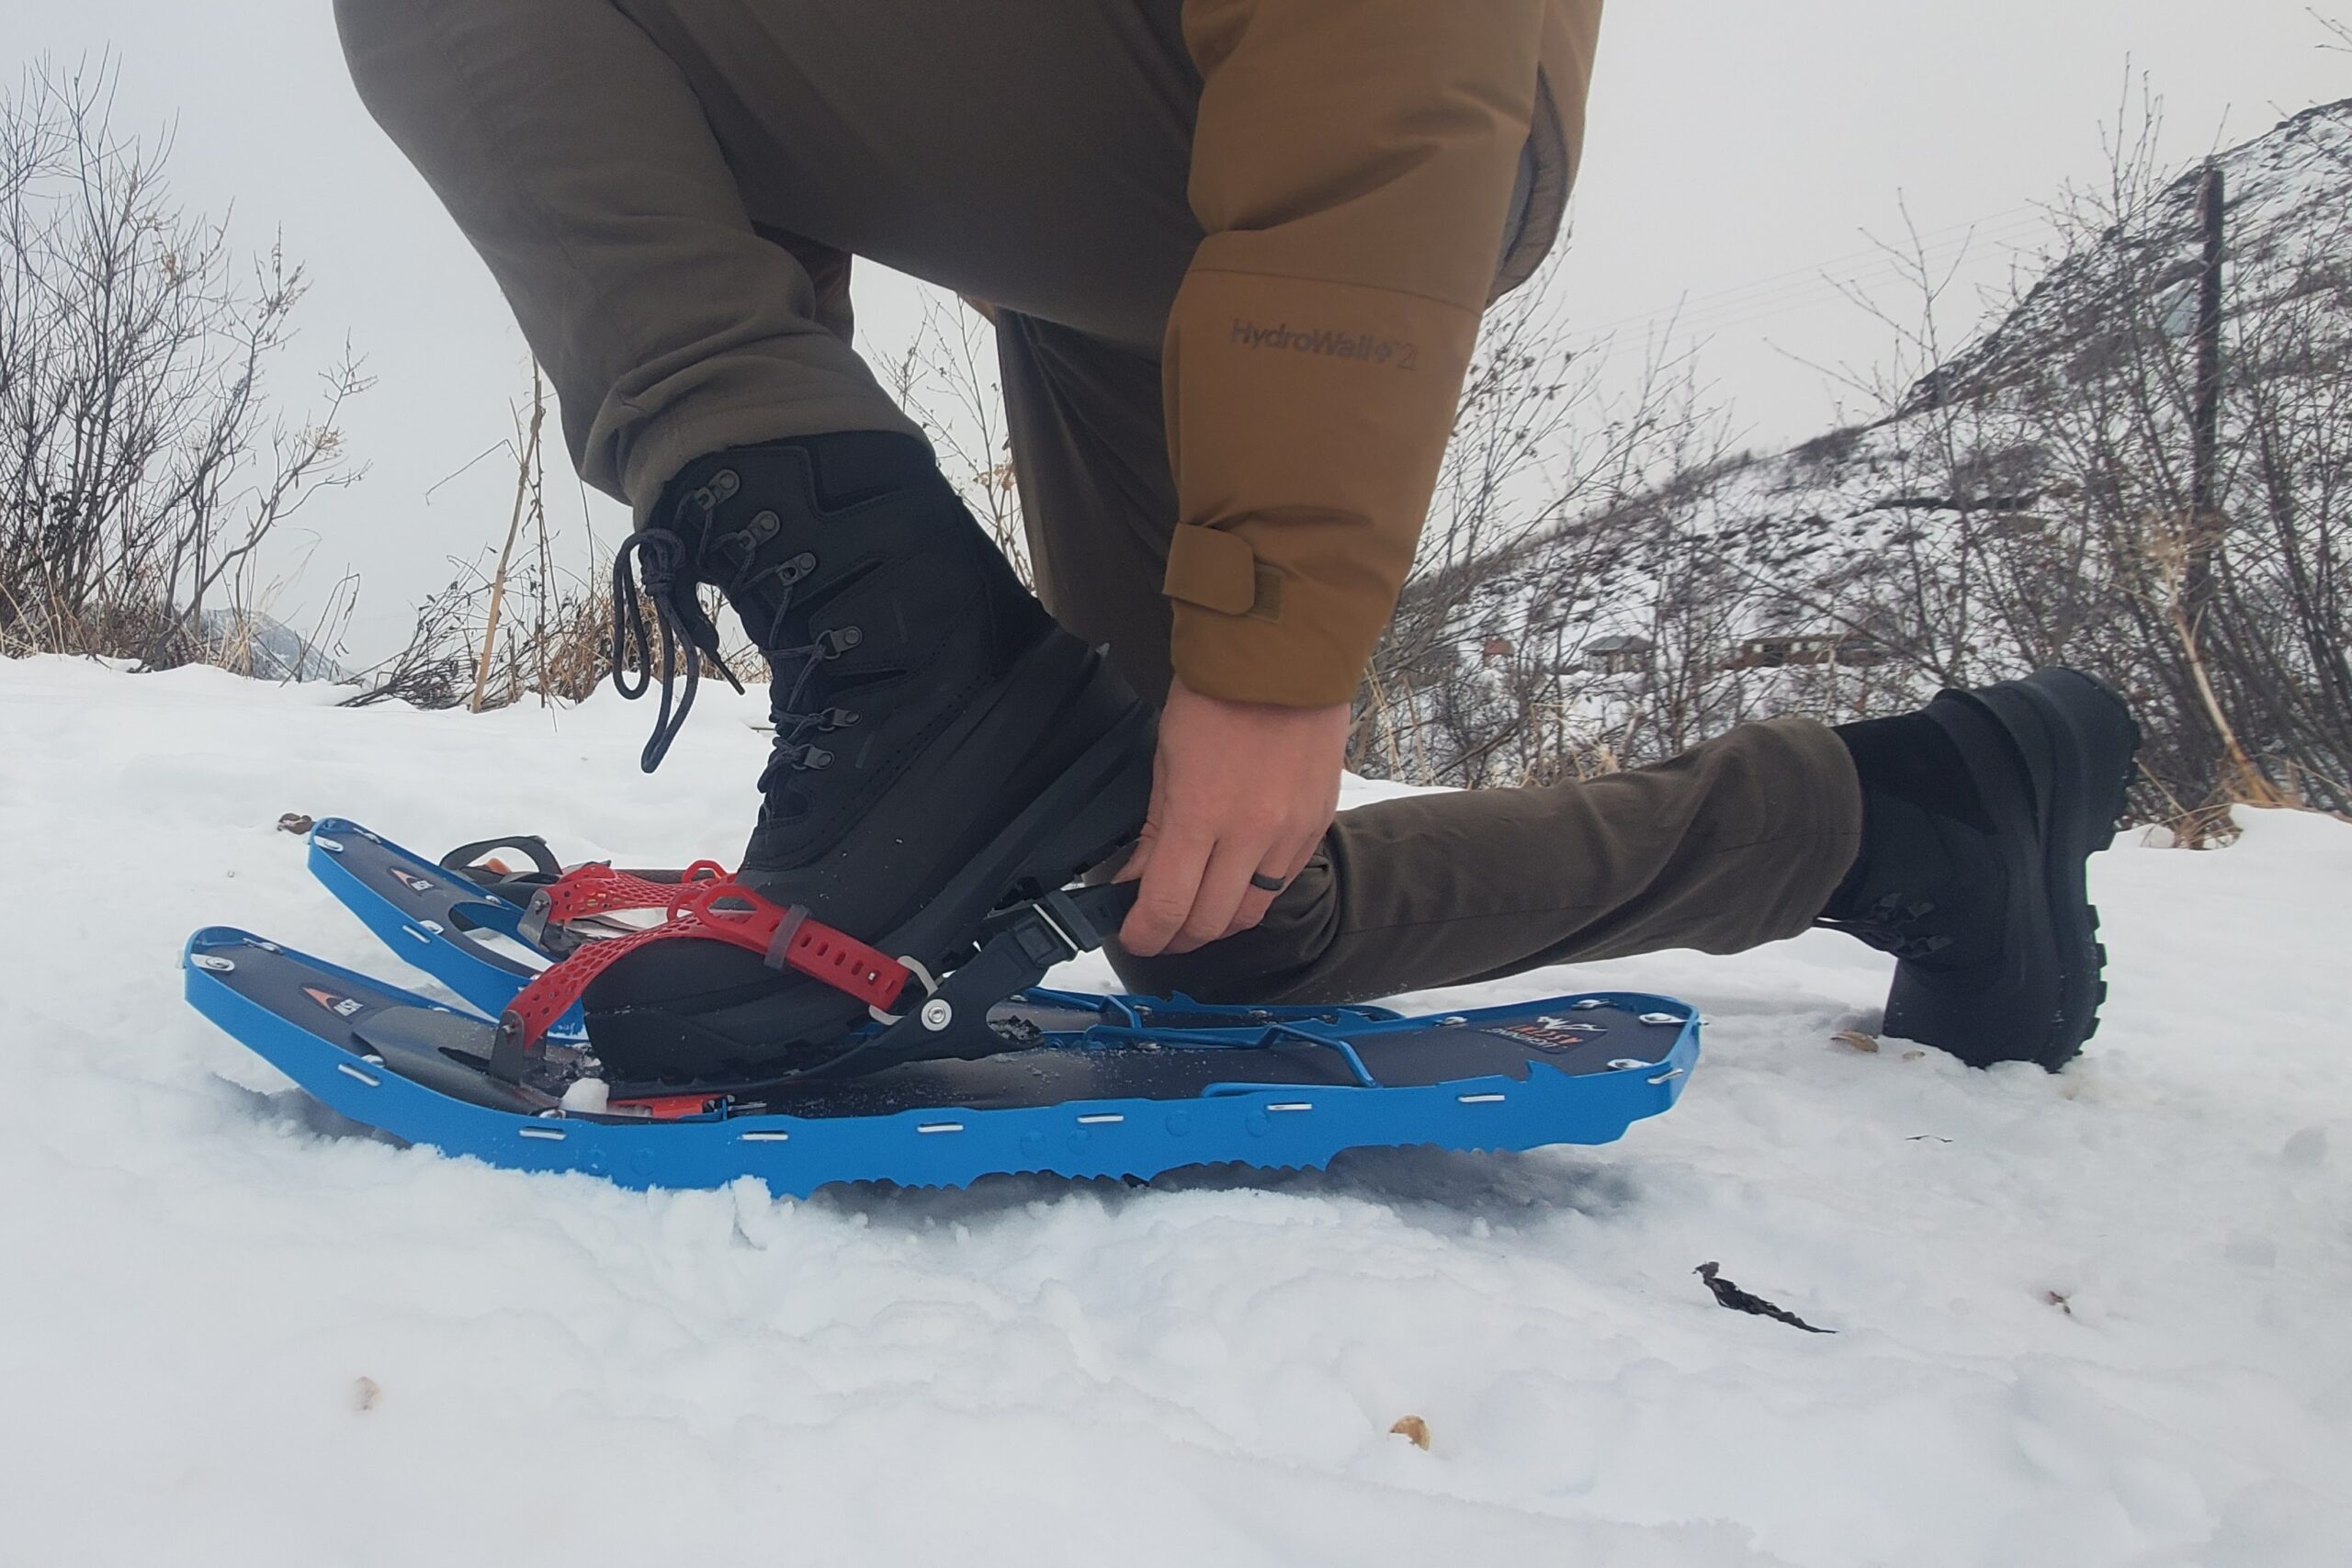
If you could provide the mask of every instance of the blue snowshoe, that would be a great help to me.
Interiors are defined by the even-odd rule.
[[[1046,969],[1100,943],[1131,894],[1119,886],[1049,893],[995,911],[966,960],[941,976],[906,968],[792,909],[778,909],[708,864],[680,873],[565,872],[537,841],[469,846],[444,863],[409,852],[352,822],[328,819],[312,832],[311,863],[323,884],[398,953],[478,1010],[460,1010],[227,928],[198,932],[185,953],[191,1003],[339,1112],[401,1138],[515,1168],[586,1171],[639,1188],[714,1186],[748,1175],[797,1195],[839,1180],[953,1186],[1000,1171],[1146,1178],[1180,1166],[1233,1161],[1263,1168],[1319,1167],[1345,1148],[1412,1145],[1492,1150],[1614,1141],[1634,1121],[1671,1108],[1699,1054],[1699,1021],[1688,1005],[1658,997],[1604,993],[1418,1019],[1374,1007],[1243,1008],[1041,989]],[[606,1068],[580,1028],[577,995],[609,953],[675,940],[729,941],[866,997],[870,1020],[813,1065],[728,1078],[631,1080]],[[530,870],[492,870],[483,858],[499,847],[523,852]]]

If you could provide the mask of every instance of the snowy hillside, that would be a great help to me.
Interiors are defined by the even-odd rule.
[[[1911,705],[1955,670],[2010,674],[2063,658],[2086,664],[2140,694],[2178,688],[2133,622],[2137,609],[2171,592],[2167,564],[2185,548],[2200,230],[2196,172],[2176,179],[2142,165],[2123,183],[2124,220],[2108,226],[2096,201],[2068,220],[2074,245],[2005,317],[1911,388],[1886,419],[1826,434],[1782,454],[1737,455],[1559,525],[1407,594],[1407,623],[1435,614],[1444,629],[1387,682],[1415,692],[1411,721],[1440,764],[1506,743],[1504,773],[1544,765],[1517,733],[1556,727],[1555,749],[1589,757],[1620,734],[1646,760],[1763,711],[1891,712]],[[2346,530],[2345,370],[2352,346],[2352,100],[2313,108],[2216,159],[2229,188],[2220,496],[2230,592],[2250,606],[2337,603],[2334,567]],[[1844,638],[1836,679],[1768,670],[1823,637]],[[2294,651],[2264,680],[2318,682],[2325,653]],[[1409,776],[1482,779],[1491,768],[1404,767]],[[2266,628],[2270,641],[2326,647],[2333,637]],[[2242,720],[2267,741],[2296,721]],[[1643,646],[1614,671],[1601,659],[1631,638]]]
[[[660,776],[634,769],[645,713],[603,695],[571,713],[336,710],[330,691],[47,660],[0,664],[0,840],[16,889],[1,907],[0,1560],[31,1565],[598,1564],[1608,1564],[1611,1568],[2323,1565],[2352,1540],[2352,1345],[2341,1322],[2352,1288],[2352,974],[2342,962],[2352,826],[2257,813],[2237,848],[2205,855],[2123,846],[2093,867],[2117,963],[2106,1028],[2068,1074],[1970,1073],[1942,1055],[1834,1044],[1883,995],[1885,961],[1826,932],[1731,961],[1681,953],[1526,977],[1445,1005],[1607,985],[1680,993],[1713,1016],[1705,1059],[1679,1108],[1614,1146],[1492,1158],[1410,1151],[1351,1156],[1328,1175],[1193,1171],[1141,1189],[1018,1178],[960,1192],[629,1194],[589,1179],[526,1178],[389,1145],[334,1122],[180,1003],[176,947],[198,924],[232,921],[389,975],[391,960],[308,878],[281,812],[347,813],[422,845],[535,828],[569,852],[670,860],[737,852],[762,744],[756,705],[712,690]],[[1836,1335],[1719,1310],[1691,1271],[1705,1261]],[[1428,1423],[1427,1452],[1387,1430],[1408,1413]]]
[[[2118,278],[2147,276],[2163,293],[2161,310],[2177,335],[2188,336],[2194,320],[2203,232],[2199,209],[2199,172],[2192,171],[2170,184],[2153,210],[2129,229],[2109,233],[2106,245],[2063,259],[2007,319],[1913,390],[1905,412],[1923,412],[1936,402],[1994,391],[2047,360],[2064,360],[2083,378],[2100,373]],[[2268,297],[2306,281],[2312,260],[2335,261],[2342,216],[2352,204],[2352,98],[2307,109],[2213,160],[2225,177],[2232,312],[2256,310]]]
[[[2199,236],[2195,175],[2173,181],[2134,229],[2109,232],[2102,244],[2063,261],[2002,321],[1913,389],[1896,416],[1873,425],[1831,433],[1776,456],[1740,458],[1657,498],[1690,519],[1674,546],[1705,552],[1755,595],[1758,615],[1741,629],[1774,633],[1826,623],[1813,605],[1849,599],[1855,584],[1908,562],[1903,547],[1926,531],[1952,528],[1957,517],[2028,518],[2043,499],[2052,463],[2034,448],[2007,399],[2022,379],[2052,367],[2077,385],[2112,374],[2119,278],[2161,289],[2157,307],[2176,336],[2186,337],[2194,310]],[[2341,244],[2352,202],[2352,99],[2311,109],[2216,160],[2229,181],[2231,318],[2248,316],[2283,292],[2314,288],[2313,273],[2343,290]],[[1540,624],[1567,566],[1573,598],[1592,607],[1592,629],[1642,630],[1642,622],[1611,616],[1611,604],[1646,613],[1669,569],[1647,549],[1635,514],[1588,519],[1530,548],[1517,584],[1497,587],[1498,598],[1536,591],[1519,611],[1490,603],[1479,623]],[[1959,403],[1978,404],[1982,419],[1957,431],[1938,414]],[[2338,342],[2352,341],[2352,315],[2337,315]]]

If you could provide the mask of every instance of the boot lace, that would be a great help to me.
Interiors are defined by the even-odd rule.
[[[817,558],[808,551],[753,573],[758,548],[780,525],[775,513],[762,510],[743,529],[712,539],[707,532],[719,498],[706,485],[682,497],[673,516],[676,526],[645,528],[631,535],[616,553],[613,580],[615,619],[612,655],[614,686],[626,700],[643,696],[658,678],[662,694],[654,728],[640,755],[640,768],[649,774],[657,769],[687,719],[698,689],[701,663],[706,657],[738,693],[743,689],[722,658],[718,632],[696,594],[712,552],[730,562],[725,577],[709,579],[732,600],[741,592],[774,581],[775,603],[767,635],[757,641],[772,670],[770,715],[776,735],[757,787],[765,795],[786,772],[824,768],[834,757],[813,738],[856,722],[859,715],[836,705],[803,711],[816,669],[862,641],[862,631],[853,625],[826,631],[806,645],[777,647],[795,586],[817,569]],[[700,550],[688,544],[689,536],[707,543]],[[683,648],[683,691],[678,689]]]
[[[1899,893],[1886,894],[1851,918],[1817,922],[1826,927],[1845,932],[1906,963],[1928,958],[1952,945],[1951,936],[1924,930],[1924,922],[1938,908],[1930,901],[1909,902]]]

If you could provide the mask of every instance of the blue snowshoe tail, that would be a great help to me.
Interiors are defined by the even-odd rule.
[[[849,1080],[699,1086],[691,1093],[603,1083],[583,1039],[551,1039],[519,1082],[489,1072],[493,1024],[238,931],[213,927],[191,937],[184,956],[188,998],[199,1010],[341,1114],[405,1140],[513,1168],[594,1173],[628,1187],[714,1187],[749,1175],[786,1194],[852,1180],[959,1187],[989,1173],[1148,1178],[1187,1165],[1230,1162],[1268,1168],[1321,1167],[1346,1148],[1420,1145],[1484,1151],[1614,1141],[1634,1122],[1671,1108],[1698,1057],[1699,1021],[1686,1005],[1657,997],[1607,993],[1421,1019],[1368,1008],[1245,1010],[1032,990],[998,1006],[989,1021],[1014,1048],[979,1059],[913,1061]]]
[[[526,908],[461,874],[401,847],[346,818],[323,818],[315,824],[309,839],[308,866],[315,878],[398,955],[475,1006],[494,1015],[557,956],[522,935]],[[575,1008],[557,1026],[575,1033],[582,1025]]]

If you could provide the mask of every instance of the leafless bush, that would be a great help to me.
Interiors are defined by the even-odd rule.
[[[1025,584],[1032,582],[992,324],[978,307],[957,304],[935,290],[925,289],[915,333],[901,352],[882,363],[883,380],[932,442],[943,470]]]
[[[1416,566],[1361,693],[1351,764],[1365,773],[1468,786],[1545,783],[1611,770],[1694,738],[1724,705],[1711,676],[1721,660],[1727,598],[1709,578],[1724,575],[1694,538],[1689,499],[1709,488],[1727,461],[1724,417],[1704,395],[1690,355],[1671,349],[1672,333],[1645,345],[1644,373],[1628,394],[1604,393],[1607,346],[1572,338],[1548,270],[1489,315],[1465,387]],[[1611,633],[1648,645],[1637,667],[1610,666],[1587,651]]]
[[[357,707],[397,699],[421,707],[496,709],[534,698],[543,703],[581,701],[595,690],[608,671],[614,612],[608,583],[603,572],[572,573],[537,551],[509,564],[502,588],[494,552],[487,550],[471,560],[452,560],[452,581],[419,606],[410,639],[397,653],[360,676],[361,690],[344,705]],[[498,602],[498,630],[492,636],[492,605]],[[592,546],[592,560],[605,558]]]
[[[344,705],[360,706],[395,699],[430,709],[464,705],[480,712],[526,702],[576,703],[591,695],[612,671],[616,607],[613,592],[613,553],[589,532],[583,570],[560,561],[545,503],[545,451],[541,441],[548,408],[545,380],[535,366],[529,397],[513,407],[514,433],[475,460],[504,451],[515,461],[515,489],[500,543],[469,558],[453,558],[451,581],[420,605],[410,638],[399,651],[360,677],[361,690]],[[740,682],[766,678],[759,651],[741,641],[726,650],[726,663]],[[722,627],[730,623],[714,590],[704,590],[705,608]],[[716,677],[716,666],[705,659],[701,673]]]
[[[545,505],[545,456],[541,439],[548,410],[545,378],[535,365],[528,401],[513,409],[514,436],[485,453],[507,450],[516,463],[514,500],[501,545],[471,560],[457,560],[451,581],[419,607],[413,634],[404,648],[362,677],[363,689],[345,705],[363,705],[395,699],[430,709],[465,705],[474,711],[508,706],[530,697],[546,702],[578,702],[593,693],[609,670],[615,612],[609,578],[611,557],[590,535],[588,571],[581,576],[558,564]]]
[[[348,355],[327,376],[322,408],[294,425],[269,414],[263,372],[287,343],[306,281],[277,244],[251,262],[232,253],[224,226],[175,206],[164,182],[169,141],[123,135],[112,121],[112,74],[104,67],[66,72],[37,65],[0,104],[0,651],[96,652],[164,666],[206,655],[208,606],[243,611],[256,594],[255,551],[312,494],[356,479],[335,423],[344,401],[368,385]]]
[[[1939,417],[1954,438],[1924,457],[1953,490],[2002,446],[2025,450],[2032,494],[2003,518],[1952,511],[1928,537],[1943,558],[1946,604],[1910,603],[1913,618],[1998,674],[2060,660],[2098,671],[2130,692],[2147,734],[2140,810],[2154,818],[2211,820],[2217,804],[2238,798],[2352,810],[2352,214],[2340,200],[2298,198],[2307,181],[2341,183],[2352,165],[2352,117],[2313,110],[2275,133],[2232,218],[2212,457],[2202,494],[2196,460],[2201,170],[2177,175],[2156,158],[2157,113],[2152,105],[2117,148],[2106,187],[2070,194],[2057,210],[2062,253],[2043,283],[2018,297],[2005,329],[1940,372]]]

